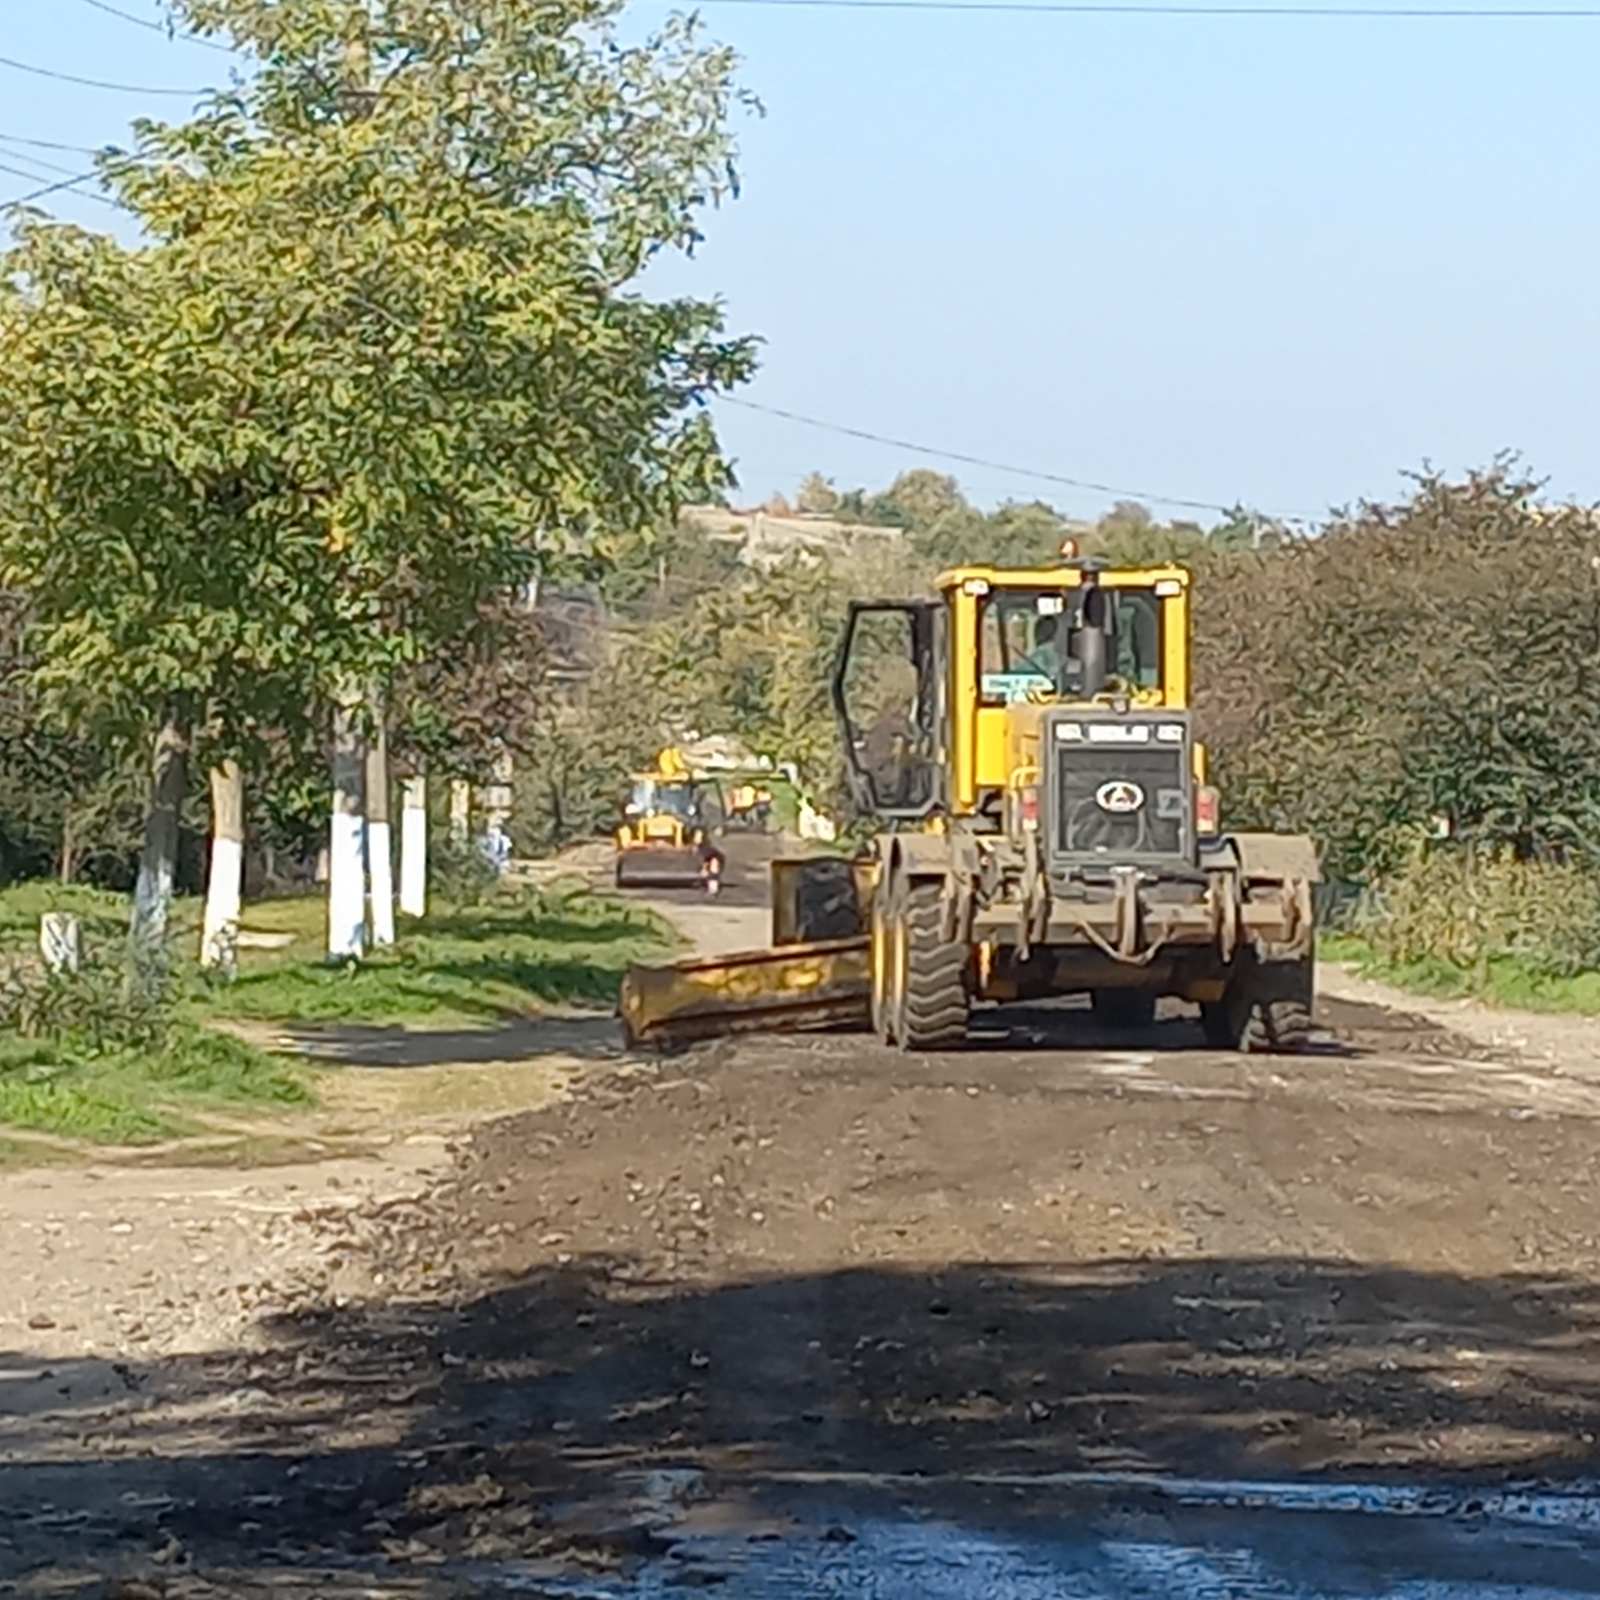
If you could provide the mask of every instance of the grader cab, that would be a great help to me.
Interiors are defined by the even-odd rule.
[[[1190,573],[1179,567],[1113,568],[1068,554],[1059,565],[1020,569],[968,565],[940,575],[932,599],[854,602],[835,663],[834,699],[856,802],[884,825],[855,864],[828,857],[774,863],[774,948],[730,960],[694,960],[628,975],[621,1008],[628,1033],[639,1041],[700,1037],[741,1028],[857,1024],[908,1051],[961,1046],[976,1005],[1084,992],[1105,1026],[1148,1023],[1162,995],[1198,1003],[1208,1041],[1231,1049],[1286,1050],[1302,1045],[1311,1028],[1315,851],[1307,837],[1224,832],[1190,713]]]

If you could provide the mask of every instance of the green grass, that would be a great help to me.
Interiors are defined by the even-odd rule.
[[[348,967],[329,967],[321,958],[324,910],[320,899],[283,900],[248,909],[244,923],[252,930],[295,933],[295,944],[280,952],[242,951],[239,979],[211,990],[205,1003],[210,1014],[221,1017],[304,1022],[419,1023],[437,1026],[482,1024],[531,1013],[551,1004],[611,1005],[628,963],[659,958],[674,948],[674,934],[655,914],[583,892],[525,891],[497,896],[477,907],[438,910],[420,922],[402,926],[400,946]]]
[[[93,1054],[76,1047],[74,1040],[8,1040],[0,1045],[0,1125],[99,1142],[140,1143],[181,1133],[196,1125],[195,1114],[210,1109],[270,1109],[308,1105],[312,1098],[307,1074],[289,1063],[185,1018],[178,1018],[157,1047],[132,1047]]]
[[[86,943],[106,946],[126,934],[130,905],[126,896],[81,886],[63,886],[47,879],[13,885],[0,892],[0,951],[37,951],[40,917],[47,912],[64,912],[78,915]],[[197,926],[198,902],[180,900],[177,913],[191,926]]]
[[[1420,995],[1438,998],[1474,998],[1501,1007],[1553,1013],[1600,1015],[1600,971],[1561,976],[1545,973],[1514,957],[1498,957],[1470,969],[1436,956],[1405,962],[1386,961],[1365,938],[1348,934],[1324,934],[1319,941],[1319,954],[1325,959],[1349,963],[1362,974]]]
[[[206,1109],[267,1110],[310,1104],[310,1073],[222,1031],[226,1021],[481,1026],[556,1004],[611,1005],[627,964],[666,955],[676,942],[668,925],[653,914],[577,890],[505,893],[475,907],[443,907],[421,922],[402,926],[400,946],[348,967],[329,967],[322,959],[326,910],[320,896],[285,898],[246,907],[245,929],[293,936],[282,950],[242,949],[237,980],[223,984],[204,977],[193,960],[199,917],[197,901],[178,902],[172,921],[173,1000],[155,1021],[122,1002],[113,964],[126,933],[127,901],[119,895],[36,882],[0,891],[0,954],[29,960],[37,951],[38,919],[46,910],[70,911],[80,916],[90,969],[32,1038],[0,1033],[0,1126],[102,1142],[141,1143],[193,1128]]]

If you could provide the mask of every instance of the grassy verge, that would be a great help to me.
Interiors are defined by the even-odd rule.
[[[349,968],[329,968],[321,959],[325,912],[320,899],[299,898],[269,902],[246,911],[248,930],[293,935],[293,943],[279,951],[242,950],[240,975],[233,984],[212,989],[206,1002],[210,1015],[239,1019],[382,1024],[481,1025],[558,1004],[610,1005],[629,962],[659,958],[673,949],[673,933],[655,914],[582,892],[556,889],[495,895],[479,906],[438,910],[418,923],[403,927],[400,945]]]
[[[1543,1012],[1600,1016],[1600,972],[1585,972],[1570,976],[1556,976],[1538,970],[1514,956],[1493,957],[1470,968],[1433,955],[1402,962],[1386,960],[1367,939],[1351,934],[1323,934],[1319,941],[1319,955],[1324,959],[1351,964],[1363,975],[1420,995],[1438,998],[1474,998],[1495,1006]]]
[[[163,1007],[143,1008],[123,997],[117,965],[128,913],[123,897],[38,883],[0,891],[0,954],[21,976],[28,997],[11,1001],[10,1026],[0,1033],[0,1126],[100,1142],[140,1143],[180,1134],[199,1125],[206,1111],[267,1111],[308,1105],[313,1099],[310,1071],[234,1037],[221,1026],[229,1021],[480,1026],[556,1004],[610,1005],[628,962],[665,955],[675,943],[670,928],[652,914],[579,892],[552,890],[492,896],[484,905],[445,909],[403,930],[401,945],[350,968],[330,968],[321,961],[325,911],[320,897],[287,898],[247,908],[246,930],[288,938],[279,948],[243,948],[237,981],[220,985],[201,975],[193,959],[199,906],[180,901],[173,920],[171,996]],[[73,912],[81,921],[88,965],[79,979],[46,982],[33,964],[40,915],[52,910]]]
[[[272,1110],[308,1105],[312,1099],[308,1075],[293,1065],[189,1019],[177,1018],[158,1042],[117,1048],[88,1049],[73,1039],[9,1040],[0,1045],[0,1125],[97,1142],[142,1143],[194,1130],[206,1111]]]

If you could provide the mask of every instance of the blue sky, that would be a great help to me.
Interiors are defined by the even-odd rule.
[[[655,285],[725,296],[732,326],[764,336],[763,367],[750,399],[857,428],[1135,490],[1298,513],[1401,490],[1400,472],[1427,459],[1454,470],[1514,447],[1564,495],[1600,499],[1600,456],[1592,442],[1600,351],[1600,117],[1593,85],[1600,21],[1220,19],[774,9],[707,3],[711,32],[737,46],[768,115],[743,127],[745,196],[710,222],[698,259],[658,270]],[[185,87],[216,81],[228,58],[115,20],[79,0],[8,0],[0,53],[67,72],[141,85]],[[842,483],[878,484],[924,459],[727,406],[718,417],[751,499],[819,467]],[[0,133],[88,144],[119,138],[133,114],[182,111],[185,101],[78,88],[0,69]],[[1040,493],[1075,513],[1095,513],[1109,498],[977,468],[950,468],[981,502]],[[92,201],[62,199],[60,211],[87,223],[115,221]],[[666,15],[666,4],[639,0],[636,25]],[[126,9],[155,18],[154,0],[119,0]],[[28,187],[6,172],[0,195]]]

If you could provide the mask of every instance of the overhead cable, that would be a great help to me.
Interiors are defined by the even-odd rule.
[[[1240,509],[1237,505],[1120,486],[1047,470],[1015,465],[976,455],[905,440],[724,394],[716,403],[732,405],[821,430],[909,452],[1114,497],[1195,510],[1228,514]],[[1315,519],[1314,513],[1264,513],[1285,521],[1306,521]]]

